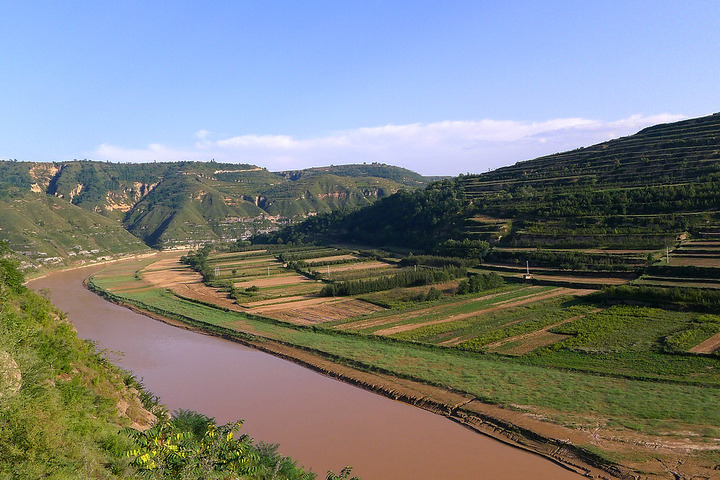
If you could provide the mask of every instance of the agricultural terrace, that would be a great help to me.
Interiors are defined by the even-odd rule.
[[[361,370],[377,371],[466,394],[473,401],[462,408],[483,410],[489,403],[534,422],[563,428],[574,444],[612,463],[662,476],[681,459],[685,473],[707,472],[720,462],[720,355],[720,321],[716,301],[702,302],[705,290],[678,290],[673,297],[659,293],[669,304],[675,297],[684,301],[682,309],[661,309],[633,300],[634,305],[622,305],[586,283],[609,272],[625,273],[621,263],[608,255],[619,255],[635,266],[643,254],[632,252],[585,252],[574,260],[592,261],[612,268],[583,270],[582,282],[566,281],[552,284],[514,277],[515,271],[502,271],[500,262],[463,270],[438,266],[460,261],[438,257],[394,258],[388,255],[327,247],[253,246],[242,252],[209,253],[195,264],[205,266],[199,273],[180,263],[177,254],[166,254],[138,263],[117,264],[96,275],[91,283],[119,300],[206,328],[281,341]],[[679,273],[713,276],[712,266],[694,270],[673,263],[676,258],[720,249],[720,242],[685,242],[670,254],[670,265],[658,256],[647,269],[661,275],[667,267],[680,268]],[[650,295],[658,292],[620,284],[617,294]],[[335,292],[361,288],[363,293],[328,296],[332,284]],[[550,261],[568,252],[550,253]]]

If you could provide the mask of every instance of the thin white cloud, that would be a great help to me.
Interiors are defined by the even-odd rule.
[[[661,114],[652,116],[634,115],[628,118],[609,122],[579,118],[567,118],[536,122],[486,120],[474,121],[446,121],[426,124],[388,125],[335,132],[323,137],[303,139],[285,135],[246,135],[210,140],[218,135],[203,129],[195,133],[196,143],[188,147],[173,147],[154,143],[145,148],[133,149],[103,143],[90,156],[95,159],[122,162],[175,161],[187,160],[204,161],[212,159],[223,162],[255,164],[273,171],[346,163],[379,162],[405,167],[427,175],[455,175],[461,173],[479,173],[495,168],[544,155],[573,149],[632,134],[647,126],[677,121],[687,117],[671,114]]]

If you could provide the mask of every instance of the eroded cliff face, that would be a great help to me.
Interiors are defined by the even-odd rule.
[[[31,187],[31,191],[38,193],[43,193],[47,191],[50,183],[60,170],[54,163],[39,163],[32,166],[29,171],[30,175],[35,182]]]
[[[127,186],[118,191],[111,191],[106,194],[104,209],[107,211],[119,211],[125,213],[129,211],[143,198],[153,191],[160,182],[150,183],[133,182],[130,186]]]

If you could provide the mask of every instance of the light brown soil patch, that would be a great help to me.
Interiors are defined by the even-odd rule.
[[[213,259],[222,258],[244,256],[252,254],[264,253],[268,251],[264,249],[260,249],[258,250],[247,251],[241,252],[232,252],[216,254],[213,254]]]
[[[210,264],[214,267],[226,268],[230,267],[237,268],[241,268],[245,266],[256,266],[263,263],[272,264],[280,264],[274,257],[255,257],[247,259],[240,259],[223,261],[213,262]]]
[[[358,259],[357,255],[347,254],[342,254],[344,255],[329,256],[314,258],[305,259],[304,261],[310,266],[314,263],[329,261],[344,260],[354,259]]]
[[[720,350],[720,332],[694,347],[689,350],[689,352],[694,353],[701,353],[708,354],[713,353],[718,350]]]
[[[647,253],[658,251],[658,249],[637,249],[633,250],[613,249],[586,249],[582,252],[589,253],[597,253],[620,254],[630,254],[647,255]]]
[[[716,247],[720,247],[720,242],[716,241],[705,241],[695,240],[691,240],[682,244],[685,246],[692,247],[703,246]]]
[[[299,296],[297,297],[292,297],[293,306],[300,308],[311,306],[322,305],[332,303],[336,303],[344,299],[341,297],[319,297]],[[260,313],[271,311],[286,307],[284,299],[278,299],[281,301],[267,302],[263,305],[259,305],[253,308],[253,312]]]
[[[379,268],[393,269],[397,267],[383,262],[375,261],[367,261],[354,264],[343,264],[331,266],[331,272],[339,272],[361,270],[371,269],[376,268],[381,269]]]
[[[293,273],[289,274],[274,275],[262,277],[256,277],[256,279],[233,283],[236,288],[247,288],[254,285],[260,288],[281,286],[286,285],[294,285],[306,283],[318,283],[298,274]]]
[[[479,223],[495,223],[506,222],[510,221],[508,219],[504,219],[491,217],[484,215],[478,215],[471,217],[471,221],[472,220]]]
[[[321,297],[306,295],[294,295],[296,296],[281,297],[246,303],[243,305],[247,308],[256,310],[254,311],[259,311],[260,307],[276,305],[291,302],[298,303],[304,301],[309,301],[305,304],[313,304],[326,302],[330,300],[330,297]],[[311,302],[308,300],[314,300]]]
[[[331,321],[340,320],[368,314],[383,310],[383,308],[373,304],[359,300],[350,298],[344,298],[324,303],[308,303],[298,306],[299,302],[294,302],[290,304],[284,304],[275,308],[269,308],[261,312],[261,315],[296,324],[310,325],[319,324]]]
[[[533,275],[533,278],[540,280],[559,281],[585,284],[612,285],[618,285],[630,283],[630,279],[613,277],[605,277],[601,278],[587,277],[562,276],[548,275],[544,275]]]
[[[669,266],[688,266],[711,267],[720,267],[720,257],[716,257],[686,256],[676,256],[670,255],[670,262]]]
[[[586,294],[590,291],[585,290],[581,290],[561,288],[551,292],[539,295],[535,295],[518,300],[507,302],[502,302],[491,307],[474,312],[454,315],[446,318],[414,324],[400,325],[393,327],[376,331],[374,335],[384,336],[412,330],[426,326],[451,322],[468,318],[477,317],[487,313],[518,306],[563,295],[581,295]]]

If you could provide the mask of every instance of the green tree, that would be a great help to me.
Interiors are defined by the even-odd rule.
[[[331,471],[327,471],[326,480],[360,480],[360,478],[355,476],[350,477],[352,470],[352,466],[346,466],[337,474]]]

